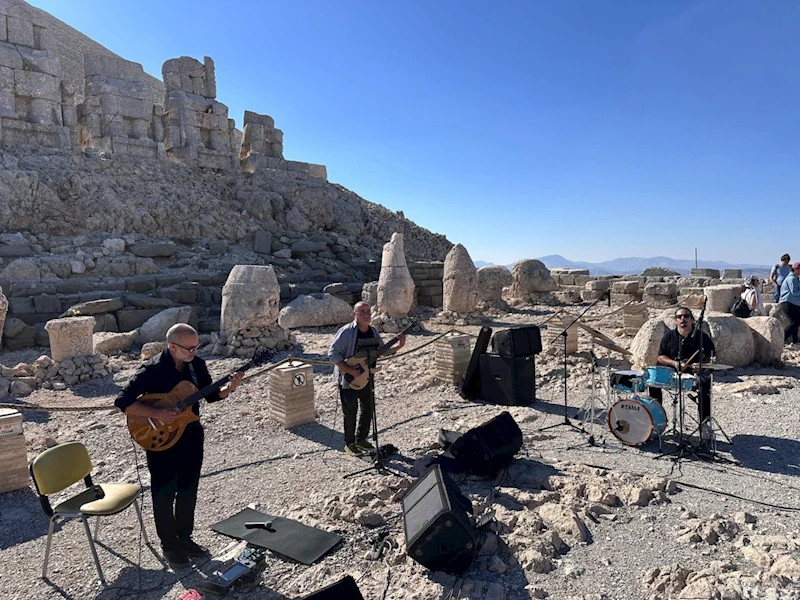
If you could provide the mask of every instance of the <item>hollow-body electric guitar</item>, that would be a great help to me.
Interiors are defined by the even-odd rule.
[[[369,382],[370,369],[373,372],[379,372],[381,368],[377,367],[370,368],[367,357],[361,356],[355,356],[345,360],[346,365],[356,368],[360,374],[356,377],[349,375],[345,375],[345,379],[351,388],[357,390],[363,389]],[[418,322],[414,321],[400,331],[397,336],[393,338],[387,343],[379,347],[375,359],[389,352],[392,347],[399,341],[399,337],[415,326]]]
[[[127,415],[127,426],[131,436],[140,446],[149,451],[162,451],[168,449],[177,443],[189,423],[199,420],[199,416],[191,409],[193,405],[219,389],[231,380],[232,376],[238,372],[243,373],[251,368],[268,362],[274,356],[270,349],[259,348],[252,359],[235,371],[200,390],[190,381],[181,381],[170,392],[141,395],[137,400],[148,406],[159,408],[176,408],[180,412],[171,423],[164,423],[156,418],[140,416]]]

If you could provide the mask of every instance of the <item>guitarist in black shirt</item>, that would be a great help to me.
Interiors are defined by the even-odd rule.
[[[199,420],[189,423],[179,440],[171,448],[161,451],[146,451],[147,462],[151,477],[151,490],[156,531],[160,539],[164,556],[174,569],[189,567],[191,557],[208,556],[208,550],[192,540],[195,509],[203,456],[204,434]],[[198,388],[204,388],[212,383],[205,361],[196,355],[199,344],[197,332],[187,324],[177,324],[170,328],[166,336],[167,348],[142,366],[115,400],[115,405],[129,415],[148,418],[155,422],[170,423],[180,414],[176,408],[160,408],[147,405],[137,399],[142,395],[168,392],[182,381],[190,381]],[[205,398],[210,403],[226,398],[240,383],[244,374],[236,372],[225,385]],[[196,403],[190,409],[199,415],[199,409]]]

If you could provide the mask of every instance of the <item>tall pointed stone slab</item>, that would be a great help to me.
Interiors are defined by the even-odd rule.
[[[415,286],[406,262],[404,251],[403,234],[394,232],[390,241],[384,245],[383,249],[380,276],[378,281],[377,302],[377,309],[379,313],[398,318],[406,317],[413,306]]]
[[[254,327],[270,327],[276,323],[279,312],[280,288],[272,266],[247,265],[236,265],[231,271],[222,291],[221,318],[221,333],[231,333]]]
[[[460,244],[456,244],[447,254],[444,264],[443,291],[443,310],[461,313],[467,313],[475,310],[478,300],[477,270],[466,248]]]

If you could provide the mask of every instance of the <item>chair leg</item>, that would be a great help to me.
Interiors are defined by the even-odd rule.
[[[96,550],[94,542],[91,535],[91,530],[86,517],[81,514],[80,518],[83,523],[90,546],[91,551],[95,564],[100,580],[104,586],[107,586],[107,583],[104,577],[99,560]]]
[[[141,529],[145,543],[149,545],[149,540],[147,536],[146,529],[143,521],[142,514],[138,498],[134,502],[134,506],[137,513],[140,524]]]
[[[54,530],[54,524],[57,517],[56,515],[52,515],[50,519],[44,559],[42,574],[42,578],[46,580],[47,574],[47,568],[48,564],[51,545],[52,538]]]

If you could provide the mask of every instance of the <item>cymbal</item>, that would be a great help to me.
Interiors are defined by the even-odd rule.
[[[631,355],[630,351],[618,345],[612,341],[607,341],[602,338],[595,338],[595,343],[612,351],[618,352],[624,355]]]
[[[734,366],[724,364],[716,363],[702,363],[700,368],[707,370],[721,371],[728,370],[735,368]]]

